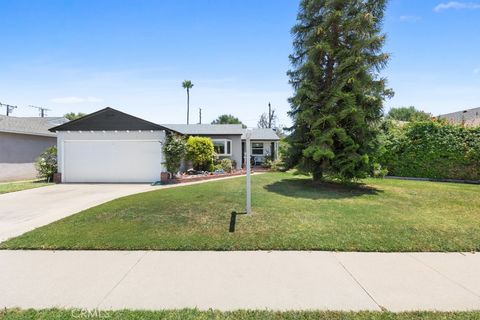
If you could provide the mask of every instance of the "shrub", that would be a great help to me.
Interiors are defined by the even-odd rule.
[[[224,171],[229,173],[232,172],[233,166],[232,160],[227,158],[220,160],[220,166]]]
[[[379,156],[378,162],[388,169],[389,173],[396,176],[403,176],[446,179],[480,180],[480,128],[466,128],[456,125],[430,121],[411,123],[401,126],[389,125],[385,127],[383,154]]]
[[[57,171],[57,146],[53,146],[46,149],[36,160],[35,165],[37,172],[37,177],[44,179],[49,182],[53,180],[53,176]]]
[[[381,164],[377,163],[374,163],[373,166],[373,170],[372,174],[374,178],[384,178],[388,173],[388,169],[384,168]]]
[[[263,168],[270,169],[272,165],[272,161],[273,162],[271,158],[269,157],[265,157],[261,165]]]
[[[270,169],[270,171],[286,171],[284,162],[280,159],[273,160],[269,157],[266,157],[263,162],[262,165],[263,168]]]
[[[187,141],[186,145],[187,159],[191,160],[195,170],[202,170],[213,171],[214,148],[213,143],[210,138],[204,137],[196,137],[190,136]]]
[[[165,159],[166,170],[174,176],[180,169],[182,159],[185,157],[186,151],[186,143],[184,138],[175,134],[171,134],[167,136],[165,143],[163,147],[163,151]]]

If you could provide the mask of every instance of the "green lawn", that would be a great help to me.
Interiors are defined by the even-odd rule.
[[[480,319],[480,312],[458,312],[454,313],[438,312],[417,312],[401,313],[379,312],[331,312],[311,311],[299,312],[245,311],[222,312],[216,311],[200,311],[192,309],[157,311],[131,311],[127,310],[119,311],[103,311],[61,310],[57,309],[43,310],[29,310],[8,309],[4,310],[0,310],[0,320],[41,319],[57,320],[76,319],[99,319],[122,320],[155,320],[159,319],[184,320],[190,320],[197,319],[208,320],[212,319],[219,320],[225,319],[234,320],[255,320],[259,319],[272,320],[286,319],[293,320],[408,320],[476,320]]]
[[[141,249],[164,250],[321,250],[358,251],[480,251],[480,186],[474,185],[394,180],[368,179],[361,185],[347,187],[337,184],[326,184],[314,185],[308,178],[285,173],[269,173],[253,177],[253,215],[236,214],[235,231],[229,232],[233,210],[241,211],[244,206],[244,177],[156,191],[124,197],[71,216],[0,244],[0,248],[19,249]]]
[[[24,190],[51,185],[51,183],[47,183],[42,180],[35,180],[31,181],[26,181],[10,182],[0,183],[0,194],[8,193],[13,192]]]

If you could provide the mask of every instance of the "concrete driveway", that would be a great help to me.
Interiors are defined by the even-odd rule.
[[[26,232],[86,209],[109,201],[122,196],[158,189],[160,187],[154,187],[144,184],[61,184],[0,195],[0,241],[20,235]]]
[[[159,186],[151,186],[147,184],[62,184],[32,189],[0,195],[0,242],[5,240],[22,234],[26,232],[89,208],[112,200],[121,197],[133,194],[162,189],[171,188],[206,183],[213,181],[241,178],[243,176],[228,176],[214,179]]]

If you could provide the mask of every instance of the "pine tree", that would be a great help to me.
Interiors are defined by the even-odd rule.
[[[289,113],[293,121],[289,138],[290,147],[287,165],[312,174],[314,180],[321,180],[327,175],[346,180],[365,177],[371,167],[370,158],[378,146],[376,128],[382,116],[383,103],[385,98],[393,96],[393,92],[386,88],[386,80],[378,75],[386,65],[389,56],[381,51],[386,36],[380,32],[387,0],[302,0],[297,18],[298,24],[292,28],[294,52],[290,57],[293,68],[288,74],[295,92],[293,97],[289,99],[291,106]]]

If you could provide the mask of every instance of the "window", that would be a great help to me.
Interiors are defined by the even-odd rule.
[[[220,156],[230,156],[231,154],[231,140],[223,139],[212,139],[213,144],[215,153]]]
[[[264,153],[264,147],[263,143],[252,143],[252,154],[255,155],[263,155]]]

